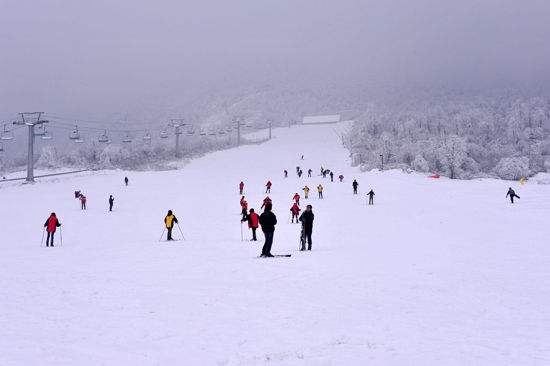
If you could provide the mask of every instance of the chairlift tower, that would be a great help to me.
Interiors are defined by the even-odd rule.
[[[180,128],[186,125],[186,123],[184,123],[184,119],[180,118],[176,119],[170,119],[170,121],[174,127],[175,129],[174,134],[175,132],[175,138],[176,142],[175,147],[175,157],[178,158],[180,157],[179,153],[180,147],[179,149],[180,141],[180,136],[182,132]]]
[[[24,112],[19,114],[21,117],[21,121],[12,122],[15,125],[28,125],[28,146],[27,169],[27,173],[26,182],[34,182],[34,161],[33,157],[34,153],[35,129],[35,125],[42,125],[49,122],[46,120],[42,120],[41,117],[44,112]]]

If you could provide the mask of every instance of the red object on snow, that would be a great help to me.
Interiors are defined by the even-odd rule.
[[[439,174],[435,174],[428,177],[431,178],[436,179],[440,178],[440,175]]]

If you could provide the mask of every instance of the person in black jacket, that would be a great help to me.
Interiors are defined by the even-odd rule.
[[[262,249],[261,257],[274,257],[271,253],[271,249],[273,241],[274,230],[277,223],[276,215],[270,210],[272,209],[271,205],[266,205],[264,212],[260,216],[259,221],[263,232],[265,237],[265,241],[264,245]]]
[[[514,197],[520,199],[520,198],[510,186],[506,196],[507,198],[509,195],[512,205],[514,202]]]
[[[126,186],[128,186],[129,182],[129,181],[128,177],[125,177],[124,180]]]
[[[358,183],[354,178],[354,180],[352,184],[353,190],[353,194],[357,194],[358,184]]]
[[[369,197],[368,205],[369,203],[369,205],[373,205],[373,198],[375,194],[373,190],[371,189],[367,194]]]
[[[112,195],[111,194],[108,201],[109,203],[109,211],[112,211],[113,206],[114,202],[114,199]]]
[[[303,252],[306,248],[305,247],[306,240],[308,243],[308,250],[311,250],[312,246],[312,238],[311,240],[313,223],[314,219],[314,215],[312,211],[312,205],[307,205],[306,210],[302,214],[299,219],[302,223],[304,235],[304,239],[301,241],[302,245],[301,249]]]

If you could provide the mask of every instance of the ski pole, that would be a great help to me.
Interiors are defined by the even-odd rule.
[[[62,227],[60,227],[60,246],[63,246],[62,229]]]
[[[161,241],[163,236],[166,229],[167,228],[163,228],[163,230],[159,239],[159,243]]]
[[[44,234],[46,230],[46,228],[44,228],[44,230],[42,232],[42,236],[40,245],[41,247],[43,246],[43,242]]]
[[[242,226],[243,222],[241,220],[241,226],[240,224],[241,228],[241,241],[244,241],[243,232],[243,227]]]
[[[178,222],[177,225],[181,235],[182,235],[183,240],[186,241],[185,236],[184,236],[180,226]]]

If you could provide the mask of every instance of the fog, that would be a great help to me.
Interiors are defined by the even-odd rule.
[[[381,91],[448,89],[483,89],[502,86],[541,87],[547,84],[550,61],[550,2],[542,0],[455,0],[321,1],[317,0],[173,1],[100,0],[88,1],[50,1],[0,0],[0,119],[13,119],[20,111],[39,110],[62,116],[110,120],[126,114],[137,120],[145,114],[149,119],[162,118],[174,112],[238,96],[256,88],[270,89],[274,93],[296,90],[326,90],[328,95],[373,95]]]

